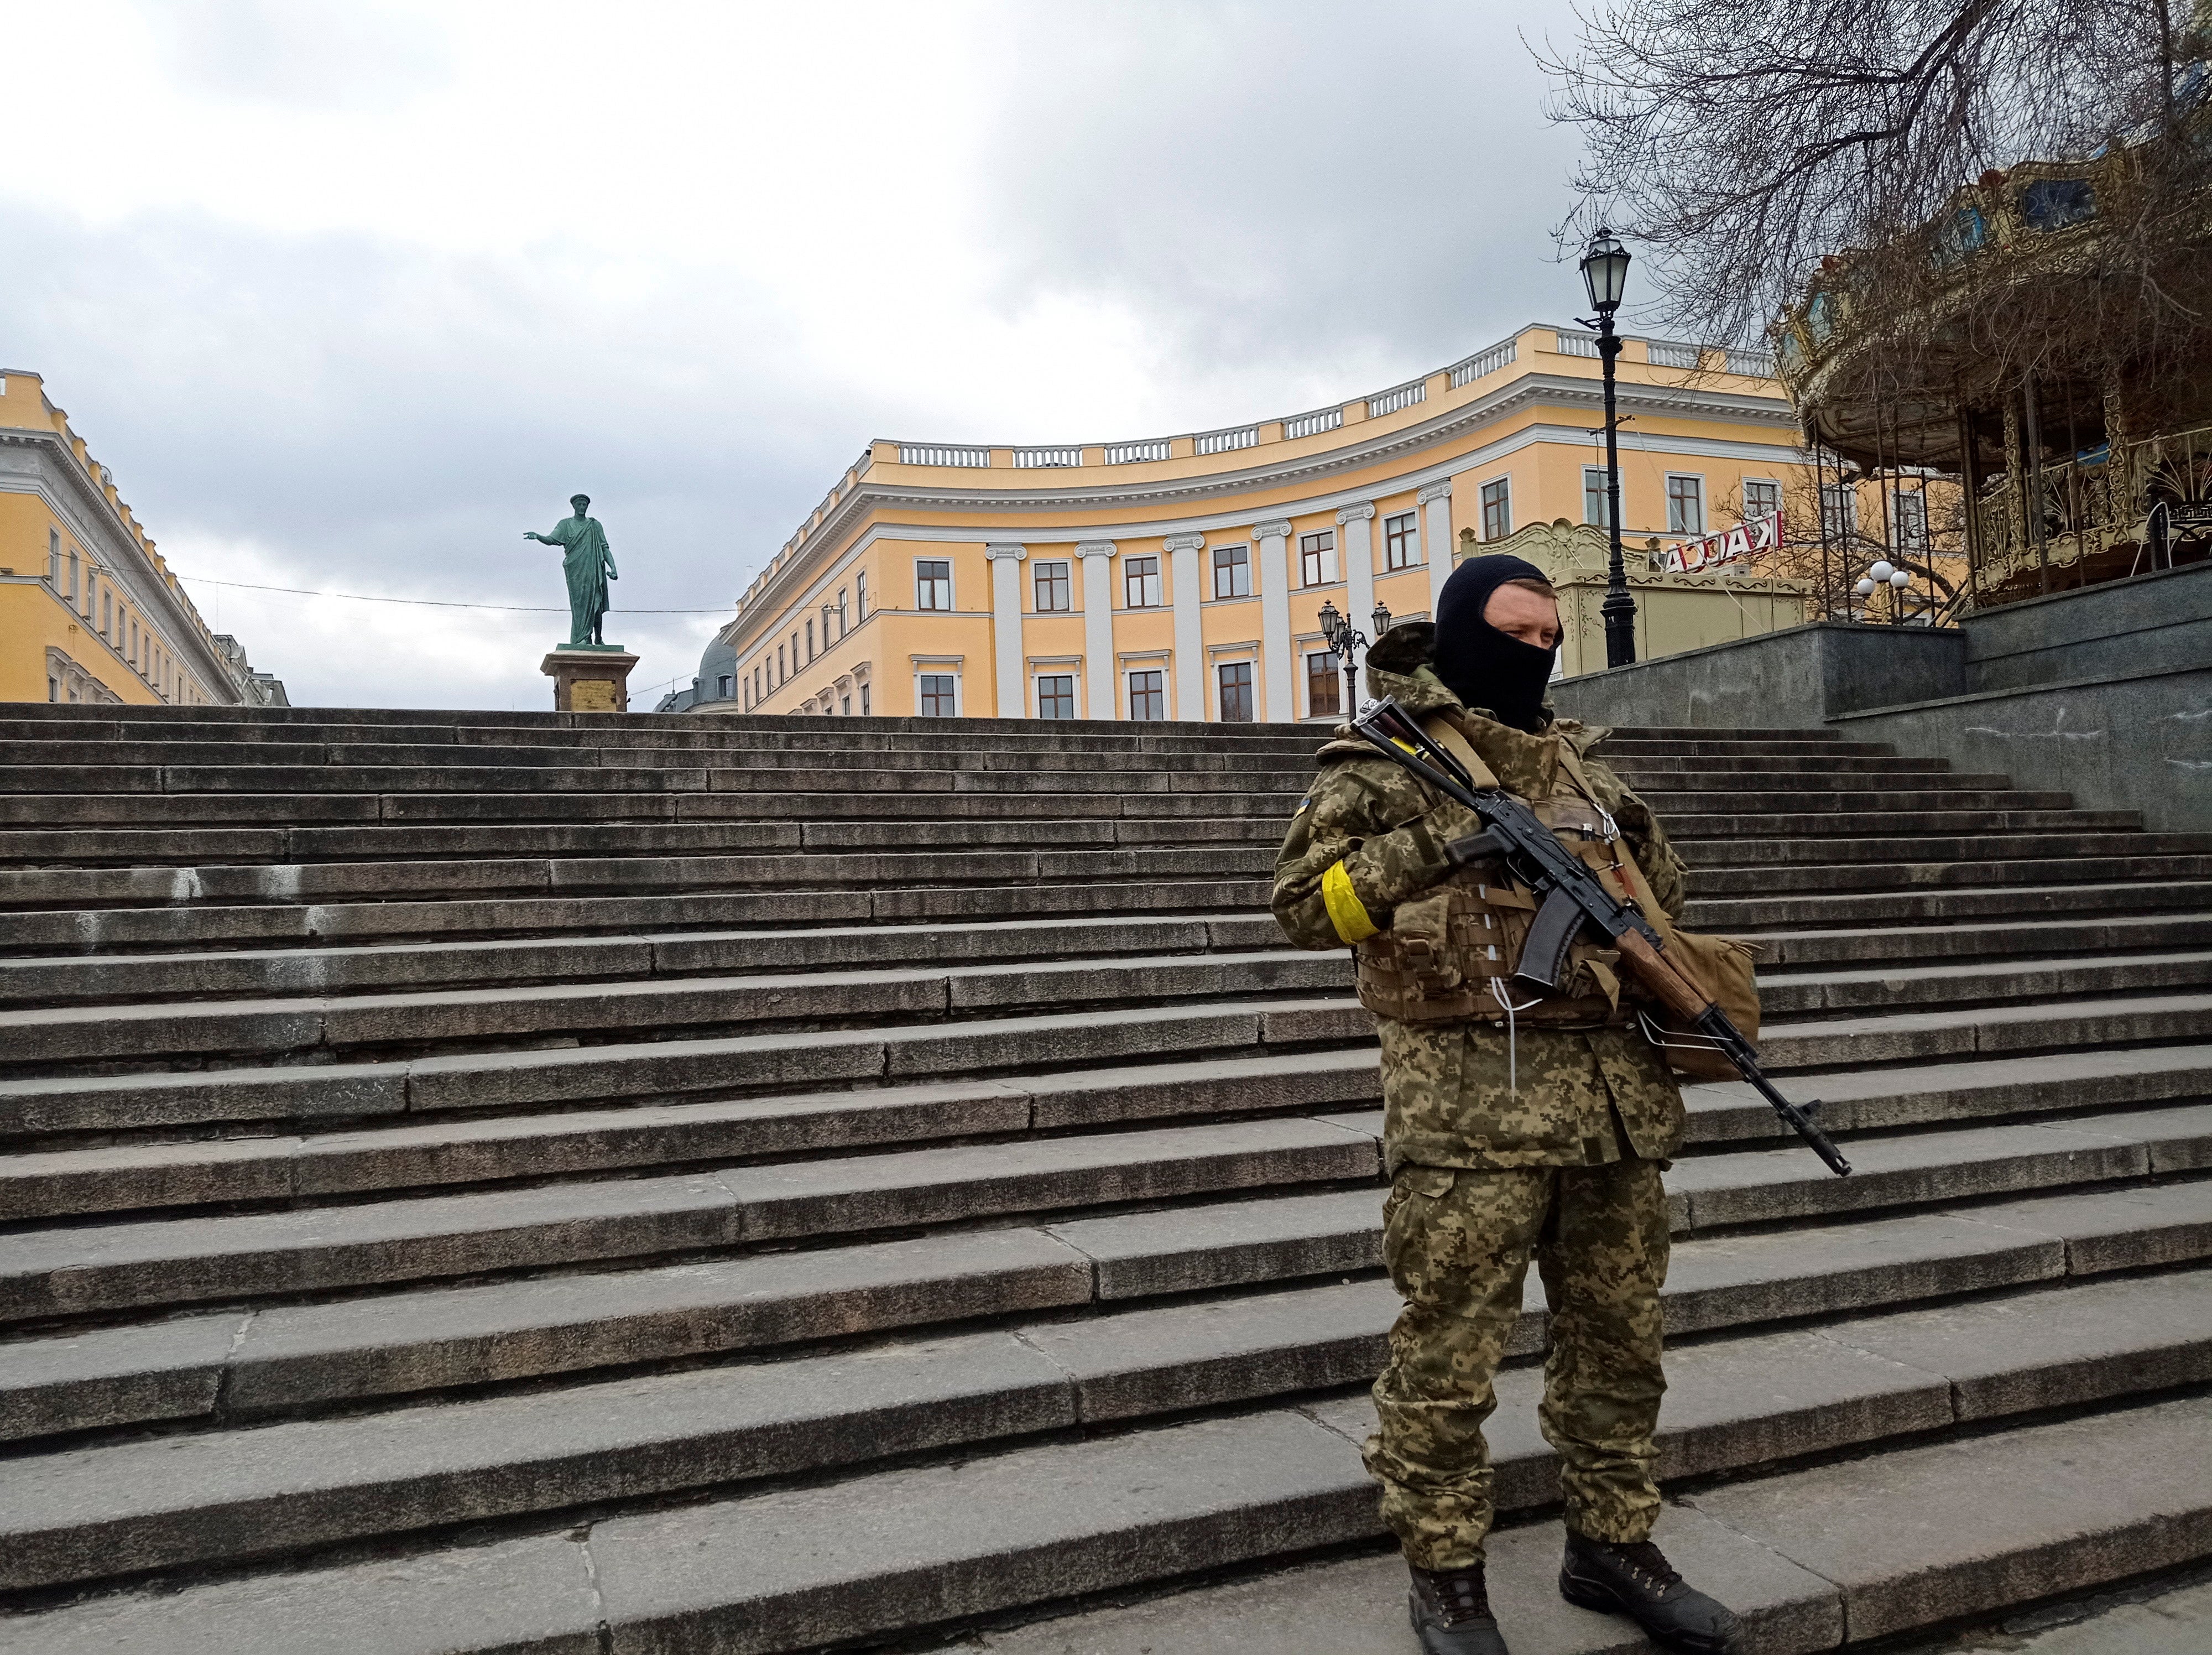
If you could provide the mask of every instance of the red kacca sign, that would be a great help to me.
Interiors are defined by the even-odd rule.
[[[1668,572],[1698,573],[1759,553],[1779,550],[1783,541],[1783,513],[1779,510],[1747,520],[1735,527],[1697,539],[1684,541],[1667,550],[1664,566]]]

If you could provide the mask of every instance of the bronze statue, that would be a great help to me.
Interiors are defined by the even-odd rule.
[[[571,610],[571,634],[565,648],[608,648],[602,636],[604,617],[610,605],[608,582],[619,577],[602,526],[586,514],[590,497],[580,493],[570,499],[575,514],[559,522],[550,534],[526,532],[524,538],[564,549],[563,566]]]

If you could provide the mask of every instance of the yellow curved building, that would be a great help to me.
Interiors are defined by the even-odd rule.
[[[663,705],[699,711],[1292,721],[1338,717],[1342,679],[1316,618],[1328,600],[1365,629],[1378,601],[1401,621],[1428,615],[1456,557],[1503,545],[1552,569],[1566,594],[1568,674],[1602,666],[1602,557],[1604,508],[1600,366],[1594,335],[1534,326],[1450,366],[1340,405],[1222,429],[1118,441],[1021,446],[879,440],[872,443],[743,596],[692,694]],[[1811,489],[1790,405],[1765,358],[1631,338],[1620,362],[1623,514],[1638,599],[1642,657],[1796,624],[1805,618],[1803,587],[1738,563],[1718,574],[1670,575],[1652,567],[1650,548],[1724,528]]]
[[[100,464],[46,395],[40,374],[0,370],[0,701],[104,704],[285,705],[285,687],[268,673],[253,672],[235,637],[211,631]]]

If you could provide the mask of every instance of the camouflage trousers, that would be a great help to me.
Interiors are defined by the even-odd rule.
[[[1493,1516],[1492,1472],[1482,1426],[1496,1408],[1492,1381],[1522,1308],[1526,1266],[1534,1251],[1552,1314],[1540,1426],[1559,1456],[1568,1527],[1590,1538],[1626,1543],[1647,1539],[1658,1510],[1654,1436],[1663,1390],[1660,1293],[1668,1262],[1668,1220],[1658,1165],[1632,1158],[1605,1165],[1490,1171],[1404,1166],[1385,1206],[1385,1259],[1405,1305],[1390,1334],[1388,1365],[1373,1389],[1379,1427],[1364,1446],[1366,1467],[1382,1484],[1382,1515],[1416,1567],[1462,1568],[1480,1561]]]

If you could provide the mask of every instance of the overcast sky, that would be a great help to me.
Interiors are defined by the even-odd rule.
[[[1551,261],[1574,141],[1542,119],[1543,85],[1518,37],[1572,27],[1563,0],[950,3],[409,5],[7,0],[15,164],[0,184],[0,368],[38,371],[174,566],[190,577],[398,597],[564,606],[556,551],[524,541],[589,491],[621,566],[617,605],[713,613],[610,616],[606,636],[639,650],[635,700],[689,677],[738,593],[872,437],[1044,442],[1152,435],[1278,415],[1379,388],[1575,307],[1576,272]],[[281,597],[195,583],[195,600],[304,703],[538,708],[548,701],[538,661],[566,617]]]

